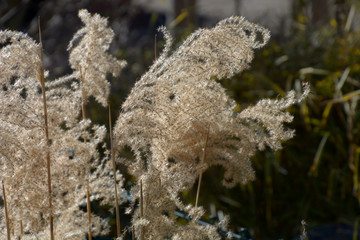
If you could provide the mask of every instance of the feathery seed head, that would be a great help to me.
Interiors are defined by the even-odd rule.
[[[114,36],[113,30],[107,26],[108,22],[106,18],[104,18],[97,14],[92,15],[85,9],[79,11],[79,16],[85,26],[78,31],[68,45],[68,51],[70,51],[70,55],[69,59],[71,67],[75,70],[75,74],[81,81],[81,88],[84,94],[86,100],[89,96],[94,96],[96,100],[104,106],[107,106],[107,101],[110,91],[110,84],[106,79],[106,74],[110,73],[115,77],[119,75],[122,68],[126,65],[126,61],[120,61],[109,54],[107,52]],[[78,40],[80,42],[75,45]]]

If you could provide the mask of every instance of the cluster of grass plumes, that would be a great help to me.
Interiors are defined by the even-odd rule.
[[[90,191],[92,200],[98,198],[108,204],[113,204],[112,167],[103,163],[108,159],[100,159],[99,148],[103,146],[106,130],[105,126],[99,126],[91,123],[86,117],[80,118],[82,107],[89,95],[93,95],[102,103],[106,102],[110,88],[104,76],[109,71],[116,75],[125,64],[111,58],[106,52],[113,36],[111,29],[107,27],[107,21],[98,15],[91,16],[87,11],[83,10],[79,13],[86,25],[91,20],[93,28],[88,29],[87,25],[80,30],[82,39],[72,50],[70,54],[71,64],[75,70],[73,74],[45,83],[44,78],[46,76],[43,68],[41,43],[37,44],[25,34],[9,31],[0,32],[1,53],[0,58],[1,84],[0,139],[1,179],[4,185],[3,197],[7,199],[7,217],[1,218],[2,226],[7,226],[7,233],[10,229],[13,237],[40,239],[82,239],[88,231],[86,227],[91,218],[92,225],[88,229],[93,235],[106,234],[109,229],[107,222],[97,216],[89,216],[79,208],[84,203],[85,193]],[[81,49],[81,57],[85,62],[77,61],[74,56]],[[96,67],[92,64],[100,59],[104,61],[102,67]],[[91,89],[102,90],[98,92],[88,92],[89,84]],[[116,183],[122,185],[121,181]],[[48,228],[50,223],[50,233]]]
[[[223,20],[211,29],[201,29],[192,34],[177,50],[171,51],[172,37],[164,27],[160,29],[164,34],[167,42],[163,52],[150,69],[137,83],[123,105],[114,130],[114,149],[108,150],[105,143],[106,127],[93,124],[86,114],[86,102],[91,95],[103,106],[107,105],[110,85],[106,78],[108,72],[117,77],[125,64],[107,53],[114,34],[107,26],[107,20],[96,14],[92,15],[85,10],[80,10],[79,15],[85,26],[78,31],[69,45],[70,63],[74,73],[45,83],[46,72],[43,68],[41,39],[39,45],[25,34],[9,31],[0,31],[0,83],[3,87],[0,91],[0,176],[3,183],[4,214],[1,220],[1,228],[11,237],[26,239],[80,239],[108,233],[109,226],[105,220],[91,213],[91,200],[97,200],[105,204],[118,206],[118,197],[123,191],[121,174],[116,171],[115,160],[125,165],[136,182],[131,189],[132,203],[126,212],[132,215],[131,226],[123,230],[122,235],[118,224],[118,238],[124,237],[130,230],[137,239],[221,239],[217,230],[227,225],[228,217],[214,226],[202,226],[196,222],[205,212],[196,199],[195,205],[182,202],[179,196],[184,190],[190,189],[199,177],[198,194],[199,194],[202,173],[215,164],[226,168],[223,186],[230,187],[255,179],[250,159],[257,149],[263,150],[266,145],[275,150],[281,149],[281,142],[293,137],[293,131],[284,128],[284,123],[292,122],[292,117],[285,109],[301,100],[310,92],[307,84],[301,97],[296,98],[294,91],[289,92],[286,98],[278,100],[262,100],[257,104],[238,113],[234,113],[235,103],[216,80],[231,76],[248,68],[256,49],[265,45],[271,37],[268,30],[248,22],[244,18],[234,17]],[[176,225],[175,209],[183,210],[192,219],[185,225]],[[115,152],[119,152],[128,146],[134,154],[134,159],[115,158]],[[87,206],[87,213],[81,209],[83,205]]]

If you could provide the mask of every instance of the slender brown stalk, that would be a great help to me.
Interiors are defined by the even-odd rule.
[[[198,205],[198,202],[200,190],[202,178],[202,173],[200,173],[198,183],[196,197],[195,207],[199,206]]]
[[[87,206],[88,224],[88,239],[91,240],[92,240],[91,227],[91,204],[89,194],[90,196],[89,183],[89,179],[87,180],[86,191]],[[83,120],[87,118],[86,111],[86,97],[84,92],[82,89],[82,118]],[[84,81],[83,76],[81,69],[80,70],[80,79],[82,83]],[[84,143],[88,142],[87,141],[85,135],[84,138]]]
[[[141,217],[145,216],[144,215],[144,209],[143,205],[144,201],[143,196],[143,189],[142,180],[140,180],[140,209]],[[143,227],[141,227],[140,234],[140,239],[143,240],[144,240],[144,234]]]
[[[24,234],[23,229],[23,224],[21,219],[20,222],[20,230],[21,236]]]
[[[51,240],[54,240],[53,220],[52,205],[52,194],[51,179],[50,158],[50,145],[48,129],[48,123],[47,106],[46,97],[45,86],[43,58],[42,43],[41,33],[40,22],[40,17],[38,20],[39,30],[40,52],[40,60],[41,62],[39,70],[39,80],[41,85],[42,91],[43,103],[44,119],[45,133],[47,148],[46,152],[47,168],[47,173],[48,191],[50,218],[50,234]]]
[[[200,190],[202,178],[202,171],[199,176],[198,184],[197,189],[195,205],[196,208],[198,206],[198,202],[199,198]],[[208,141],[209,135],[209,127],[207,131],[206,137],[203,153],[201,161],[202,164],[205,161],[206,157],[206,153]]]
[[[7,235],[7,239],[10,240],[11,240],[10,236],[10,232],[9,219],[7,206],[6,195],[4,184],[4,182],[2,182],[3,194],[4,200],[3,198],[4,203],[5,213],[6,223]]]
[[[132,240],[135,240],[135,228],[133,226],[132,233]]]
[[[109,122],[110,136],[110,140],[111,156],[113,168],[114,181],[115,199],[115,204],[116,218],[117,236],[118,237],[120,237],[121,232],[120,231],[120,222],[119,211],[118,202],[117,187],[116,168],[114,151],[113,144],[112,122],[111,119],[111,108],[109,103]]]

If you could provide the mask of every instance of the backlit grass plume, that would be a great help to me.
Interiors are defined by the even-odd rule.
[[[234,112],[235,102],[227,94],[217,79],[228,78],[248,68],[254,56],[254,49],[264,46],[271,36],[268,30],[238,17],[232,17],[219,22],[213,29],[200,29],[187,38],[179,48],[171,53],[171,37],[165,28],[161,28],[167,41],[164,51],[150,69],[135,85],[124,104],[115,129],[118,148],[129,146],[135,155],[135,161],[125,161],[131,172],[138,180],[138,186],[134,188],[133,197],[142,198],[146,204],[142,214],[138,208],[133,219],[133,225],[140,224],[139,232],[144,231],[147,239],[157,239],[161,236],[169,236],[175,239],[188,239],[186,233],[190,232],[199,239],[212,238],[217,235],[214,229],[200,229],[190,223],[187,230],[177,232],[172,227],[176,217],[164,215],[164,204],[156,204],[167,201],[169,209],[176,207],[186,212],[194,219],[198,219],[202,214],[201,208],[194,208],[181,202],[178,197],[179,193],[192,187],[196,179],[210,166],[219,165],[225,168],[224,186],[229,187],[254,179],[254,172],[251,166],[250,158],[255,152],[257,148],[261,150],[267,145],[276,150],[280,148],[280,142],[292,137],[292,130],[284,130],[283,123],[292,121],[291,115],[285,112],[287,107],[297,102],[294,92],[290,92],[286,99],[278,100],[262,100],[256,106],[248,108],[238,114]],[[139,189],[140,183],[143,189]],[[140,191],[144,192],[142,197]]]
[[[104,143],[106,130],[104,126],[93,125],[90,120],[79,117],[88,96],[93,95],[106,106],[109,84],[104,77],[108,71],[116,75],[124,64],[105,53],[113,37],[112,30],[106,27],[106,21],[97,14],[92,19],[85,9],[79,13],[91,27],[79,30],[84,35],[82,40],[71,52],[70,61],[75,70],[73,74],[45,83],[45,74],[42,61],[42,45],[38,44],[25,34],[11,31],[0,31],[0,103],[0,177],[3,182],[3,199],[6,191],[7,206],[6,217],[1,217],[1,225],[13,238],[30,239],[82,239],[87,234],[99,235],[108,233],[109,227],[107,221],[93,214],[84,212],[81,208],[85,201],[89,186],[93,191],[88,196],[88,200],[97,200],[105,204],[113,204],[114,200],[113,188],[116,183],[121,194],[122,177],[118,177],[119,181],[114,183],[109,157],[101,158],[98,150]],[[103,61],[103,65],[98,65],[98,60]]]
[[[126,61],[119,61],[107,52],[114,37],[114,33],[112,29],[107,27],[108,23],[107,19],[97,14],[92,15],[85,9],[79,11],[79,16],[85,26],[75,33],[73,38],[68,45],[68,49],[70,53],[69,61],[71,66],[74,70],[74,74],[81,82],[81,86],[83,93],[83,101],[86,101],[90,96],[94,96],[96,100],[104,106],[107,106],[108,97],[110,92],[110,84],[106,79],[106,74],[110,73],[114,76],[118,76],[122,68],[126,65]]]
[[[198,30],[188,37],[178,49],[172,51],[172,37],[165,27],[160,28],[166,39],[165,47],[161,55],[135,85],[125,102],[114,129],[114,149],[108,150],[105,143],[106,127],[92,123],[86,114],[86,103],[92,95],[103,107],[108,104],[110,85],[106,78],[107,74],[118,76],[126,62],[118,60],[107,52],[114,35],[106,19],[97,14],[91,14],[86,10],[80,10],[79,15],[84,25],[74,36],[68,47],[70,67],[74,70],[71,74],[52,81],[45,81],[47,74],[43,65],[41,36],[39,44],[23,33],[11,31],[0,31],[0,174],[4,207],[1,212],[0,233],[6,231],[6,239],[84,239],[110,232],[108,222],[91,211],[91,201],[116,207],[118,240],[130,232],[138,239],[184,239],[221,239],[218,230],[228,225],[228,216],[215,225],[201,225],[197,222],[206,211],[197,205],[202,175],[210,166],[219,165],[226,169],[222,183],[226,188],[255,179],[250,157],[258,150],[262,150],[267,146],[275,150],[280,149],[282,142],[293,137],[294,131],[283,126],[292,121],[292,116],[285,109],[302,100],[309,92],[309,86],[304,83],[304,91],[298,98],[293,90],[284,98],[262,100],[240,112],[235,112],[236,102],[229,97],[220,83],[223,78],[229,78],[248,68],[254,56],[254,50],[263,47],[271,37],[268,30],[238,17],[232,17],[219,22],[214,28]],[[114,188],[119,189],[119,196],[124,192],[122,175],[116,170],[114,155],[115,150],[119,161],[127,167],[135,182],[128,195],[132,202],[125,212],[132,215],[131,225],[124,229],[121,237],[117,197]],[[195,204],[184,203],[180,198],[181,193],[192,188],[199,178]],[[175,209],[184,212],[188,218],[188,224],[179,225]],[[121,150],[129,148],[133,154],[133,159],[119,158]]]
[[[106,79],[106,74],[110,73],[114,76],[118,76],[122,68],[126,65],[126,61],[119,61],[107,52],[114,36],[113,30],[107,26],[107,19],[97,14],[92,15],[85,9],[79,11],[79,16],[85,26],[78,31],[70,42],[68,48],[70,52],[70,57],[69,59],[71,66],[74,70],[74,74],[80,82],[82,97],[82,117],[84,121],[87,117],[86,110],[86,104],[89,97],[94,96],[96,100],[104,106],[107,106],[107,103],[110,91],[110,84]],[[85,177],[86,183],[84,183],[86,186],[87,208],[89,225],[89,239],[92,240],[91,229],[91,212],[90,195],[91,191],[88,177]],[[86,176],[90,176],[91,166],[90,161],[93,159],[88,157],[84,159],[87,163],[85,165]],[[87,139],[84,135],[83,141],[87,143]],[[79,41],[78,45],[74,45],[75,41]]]
[[[59,144],[67,133],[60,127],[69,119],[75,118],[78,114],[78,108],[71,106],[80,100],[79,95],[73,94],[70,89],[56,87],[45,91],[44,84],[44,74],[41,47],[25,34],[9,31],[0,31],[0,41],[2,45],[0,59],[0,69],[1,73],[0,82],[2,86],[0,93],[1,109],[0,113],[1,131],[0,138],[2,148],[0,153],[1,163],[1,176],[8,194],[9,221],[13,230],[18,223],[22,221],[21,228],[17,228],[16,234],[26,231],[40,232],[49,224],[54,224],[52,219],[63,208],[64,204],[56,204],[61,199],[55,199],[53,196],[61,193],[59,189],[53,189],[50,180],[61,182],[64,176],[58,173],[62,168],[56,168],[56,157],[70,146]],[[54,235],[51,227],[51,236],[52,240]],[[62,99],[61,104],[58,99]]]

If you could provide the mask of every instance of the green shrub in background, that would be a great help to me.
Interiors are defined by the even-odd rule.
[[[235,191],[224,194],[223,199],[232,199],[219,203],[224,207],[238,209],[233,212],[233,224],[246,226],[254,230],[256,239],[273,239],[277,237],[290,237],[301,231],[300,219],[306,219],[308,229],[323,225],[342,224],[357,227],[360,212],[359,205],[360,196],[359,192],[360,114],[358,104],[360,92],[360,31],[353,21],[354,13],[358,11],[357,4],[334,5],[334,17],[329,16],[323,24],[314,24],[306,14],[310,2],[296,1],[298,6],[292,15],[294,19],[288,35],[272,39],[271,44],[255,58],[252,69],[235,78],[227,80],[225,85],[239,104],[238,108],[241,109],[248,104],[252,104],[256,98],[266,96],[283,96],[285,91],[295,84],[296,87],[304,80],[312,84],[312,94],[300,108],[291,109],[295,115],[296,135],[294,139],[287,143],[282,151],[274,153],[268,152],[257,155],[254,161],[257,177],[255,181]],[[354,229],[354,239],[356,239],[356,229]]]

